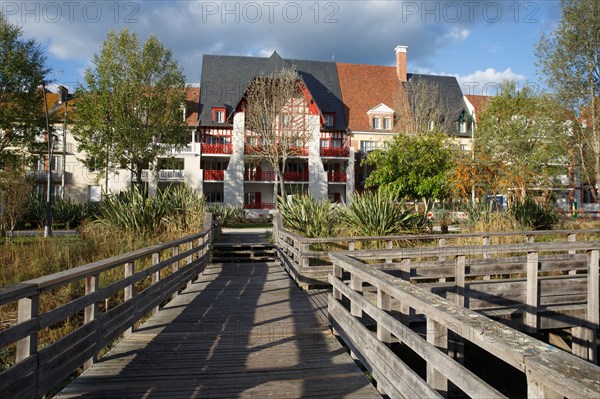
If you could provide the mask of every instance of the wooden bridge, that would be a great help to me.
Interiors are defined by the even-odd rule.
[[[488,397],[514,396],[482,376],[486,364],[470,364],[464,345],[473,345],[521,373],[528,397],[596,398],[600,389],[600,368],[592,363],[597,362],[598,295],[599,241],[575,241],[575,232],[564,232],[566,241],[550,244],[530,242],[512,246],[490,245],[490,236],[480,237],[486,245],[465,247],[446,245],[455,237],[437,235],[438,248],[405,249],[394,247],[399,240],[391,238],[383,251],[356,251],[353,243],[381,238],[351,238],[344,253],[310,248],[315,245],[275,225],[276,247],[253,235],[221,236],[215,242],[216,232],[208,215],[204,230],[198,234],[5,288],[0,289],[0,310],[18,303],[18,322],[0,331],[0,350],[7,356],[14,351],[14,362],[0,372],[0,398],[37,397],[56,391],[59,398],[129,397],[133,398],[278,397],[441,397],[453,396]],[[520,323],[531,331],[543,329],[547,319],[573,329],[573,355],[491,319],[481,312],[513,307],[514,316],[497,318]],[[68,285],[81,286],[81,296],[54,309],[39,312],[45,296]],[[496,297],[502,298],[500,287],[509,278],[520,279],[526,294],[495,300],[473,286],[496,283]],[[37,341],[45,332],[69,320],[74,325],[63,337],[48,344]],[[327,267],[326,280],[332,289],[300,290],[290,277],[304,285],[323,285],[320,273]],[[543,281],[562,276],[563,294],[551,284],[550,292]],[[64,382],[82,365],[84,373],[65,387]],[[560,296],[572,303],[567,312],[561,307]],[[502,255],[501,269],[494,269],[493,264]],[[468,308],[477,303],[477,312]]]

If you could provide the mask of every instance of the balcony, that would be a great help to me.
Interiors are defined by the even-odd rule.
[[[348,147],[321,147],[320,150],[320,156],[323,157],[349,157],[350,152],[350,148]]]
[[[204,181],[224,181],[224,170],[204,170],[203,175]]]
[[[176,181],[183,180],[185,176],[184,175],[184,171],[182,170],[172,170],[164,169],[158,171],[158,177],[159,181]]]
[[[292,157],[308,157],[308,147],[289,147],[288,154]],[[246,143],[244,151],[246,155],[254,155],[263,152],[260,145],[253,145]]]
[[[327,175],[328,182],[335,183],[345,183],[347,180],[347,173],[345,172],[328,172]]]
[[[37,182],[43,182],[47,181],[48,175],[48,171],[44,170],[36,170],[27,172],[27,177]],[[65,176],[65,180],[67,179],[68,173],[65,175],[64,171],[60,170],[53,170],[51,173],[51,182],[62,182],[63,175]]]
[[[233,148],[232,144],[209,144],[203,143],[202,146],[202,153],[206,155],[207,154],[232,154],[233,150]]]
[[[256,181],[269,182],[273,182],[275,181],[275,177],[276,175],[274,171],[245,171],[244,174],[244,180],[247,181]]]
[[[287,182],[308,182],[309,178],[307,169],[306,171],[298,172],[285,172],[284,175],[284,180]]]
[[[244,204],[244,209],[257,210],[268,210],[275,209],[275,203],[252,203],[250,204]]]

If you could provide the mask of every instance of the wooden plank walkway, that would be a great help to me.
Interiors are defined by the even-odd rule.
[[[246,397],[259,398],[318,397],[379,398],[380,396],[329,330],[320,313],[315,311],[313,301],[295,285],[279,264],[270,263],[237,263],[208,266],[203,275],[135,332],[121,342],[99,361],[59,394],[57,398],[227,398]],[[235,237],[224,236],[226,242],[235,241]]]

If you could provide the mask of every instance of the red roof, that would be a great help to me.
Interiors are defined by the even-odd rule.
[[[470,94],[464,95],[473,106],[475,111],[476,118],[479,119],[479,116],[481,113],[485,108],[491,97],[491,96],[478,95]]]
[[[404,91],[397,75],[395,66],[382,66],[355,64],[337,63],[337,69],[344,106],[349,129],[353,131],[377,131],[371,128],[367,112],[382,103],[393,109],[399,109],[399,104],[404,98]]]

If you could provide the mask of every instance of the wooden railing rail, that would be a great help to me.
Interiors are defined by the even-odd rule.
[[[179,290],[197,277],[208,263],[210,258],[210,246],[215,237],[216,228],[212,223],[212,216],[207,213],[203,230],[199,233],[165,243],[152,246],[25,282],[14,286],[0,289],[0,306],[17,302],[17,323],[0,331],[0,350],[7,354],[7,348],[16,344],[15,364],[0,372],[0,397],[41,397],[83,365],[85,369],[93,364],[94,357],[104,348],[120,336],[132,331],[136,323],[149,314],[157,310],[161,304],[177,294]],[[53,290],[81,280],[85,288],[82,295],[61,306],[40,313],[40,296]],[[57,324],[83,315],[83,323],[61,338],[42,348],[37,342],[39,332]],[[122,275],[116,281],[112,280],[104,286],[99,286],[102,274],[122,267]],[[98,305],[115,299],[118,294],[123,296],[113,307],[105,305],[101,312]],[[140,270],[135,267],[143,261],[150,266]],[[142,280],[152,282],[137,292]]]
[[[282,263],[299,284],[307,286],[328,284],[327,279],[327,274],[331,269],[329,262],[329,257],[333,250],[311,250],[311,246],[322,244],[329,244],[336,247],[335,251],[355,251],[357,243],[385,243],[385,247],[390,250],[406,245],[406,241],[419,242],[435,241],[438,248],[445,248],[460,239],[474,238],[483,246],[491,245],[493,239],[503,237],[521,237],[524,243],[534,243],[536,237],[556,237],[565,238],[570,242],[576,242],[577,235],[592,234],[600,234],[600,229],[525,231],[444,234],[403,235],[362,237],[343,237],[311,238],[303,237],[284,228],[280,213],[274,215],[274,235]],[[439,251],[439,260],[444,260],[444,256],[451,256]],[[489,257],[492,253],[484,251],[483,258]],[[572,254],[574,249],[570,249]]]
[[[527,397],[544,398],[568,397],[573,398],[595,398],[600,390],[600,368],[596,366],[429,292],[415,284],[411,284],[355,259],[353,252],[332,254],[333,272],[328,279],[333,287],[333,292],[329,298],[329,310],[332,326],[350,348],[353,354],[371,372],[381,391],[393,397],[438,397],[448,392],[448,380],[471,397],[503,397],[503,395],[487,384],[448,355],[448,331],[469,341],[524,373],[527,380]],[[427,363],[426,381],[422,379],[397,356],[389,347],[392,337],[405,344]],[[412,310],[426,318],[427,326],[426,340],[422,338],[405,325],[407,318],[403,317],[399,320],[390,313],[392,298],[400,303],[404,312]],[[581,244],[580,249],[589,251],[590,263],[595,265],[595,286],[598,279],[598,246],[593,249]],[[371,304],[362,294],[367,284],[377,290],[377,305]],[[364,312],[377,323],[377,333],[371,333],[360,320]],[[343,297],[350,302],[349,311],[344,304]]]

